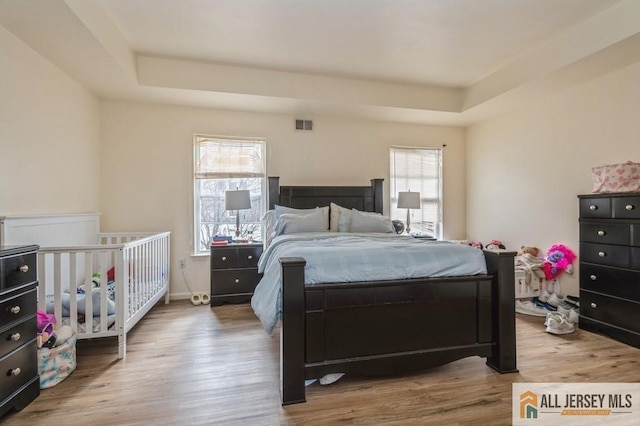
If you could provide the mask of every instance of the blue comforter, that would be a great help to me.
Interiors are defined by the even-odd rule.
[[[465,245],[439,241],[428,241],[392,234],[340,234],[329,232],[325,233],[305,233],[277,236],[260,258],[258,271],[264,274],[257,286],[251,301],[252,308],[270,335],[281,317],[281,267],[279,261],[279,257],[302,257],[306,259],[305,284],[310,286],[320,283],[333,283],[387,280],[427,277],[463,276],[481,274],[487,274],[483,251]]]

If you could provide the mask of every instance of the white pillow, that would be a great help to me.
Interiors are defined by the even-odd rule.
[[[282,214],[296,214],[298,215],[311,213],[318,209],[321,211],[325,220],[326,224],[325,231],[329,226],[329,206],[312,208],[310,209],[300,209],[283,206],[275,205],[275,216],[277,220]]]
[[[340,227],[340,216],[343,212],[348,215],[350,220],[351,210],[338,205],[334,203],[330,203],[330,223],[329,230],[332,232],[338,232]],[[342,231],[345,232],[347,231]]]
[[[315,212],[307,214],[282,214],[275,223],[274,237],[280,235],[284,235],[303,232],[323,232],[327,231],[326,223],[323,215],[321,209],[315,209]]]
[[[264,235],[263,239],[266,247],[268,247],[272,238],[275,227],[276,219],[274,210],[268,210],[263,216],[261,220],[264,228]]]
[[[352,209],[351,214],[351,218],[349,228],[349,232],[367,232],[390,233],[395,232],[393,225],[390,219],[381,215],[373,214],[359,211],[355,209]]]

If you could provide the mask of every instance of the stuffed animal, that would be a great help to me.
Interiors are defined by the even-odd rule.
[[[554,245],[548,250],[543,269],[546,280],[551,280],[555,278],[563,272],[570,274],[574,273],[572,264],[576,257],[575,253],[564,245],[560,244],[558,245]]]
[[[486,245],[486,249],[492,250],[501,249],[505,249],[505,247],[500,240],[494,240],[496,239],[492,240]]]
[[[537,247],[533,246],[521,246],[521,247],[520,251],[516,255],[521,256],[526,253],[527,253],[535,257],[538,257],[540,251]]]

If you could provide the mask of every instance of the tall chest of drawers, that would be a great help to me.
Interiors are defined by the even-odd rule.
[[[580,329],[604,333],[620,341],[640,348],[640,193],[626,193],[622,194],[592,194],[579,196],[580,218]]]
[[[240,303],[249,301],[260,278],[257,265],[263,250],[263,243],[248,243],[244,244],[232,244],[224,246],[211,246],[211,255],[210,260],[211,306],[217,306],[226,302],[231,303]]]
[[[37,363],[37,345],[36,341],[37,331],[36,313],[37,309],[37,287],[36,254],[38,246],[0,246],[0,417],[12,409],[19,410],[25,407],[39,395],[40,387]]]

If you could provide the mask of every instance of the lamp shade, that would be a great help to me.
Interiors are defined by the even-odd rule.
[[[238,210],[249,209],[251,208],[250,191],[248,190],[233,190],[229,191],[225,191],[225,210]]]
[[[398,208],[415,209],[420,208],[420,192],[398,192]]]

